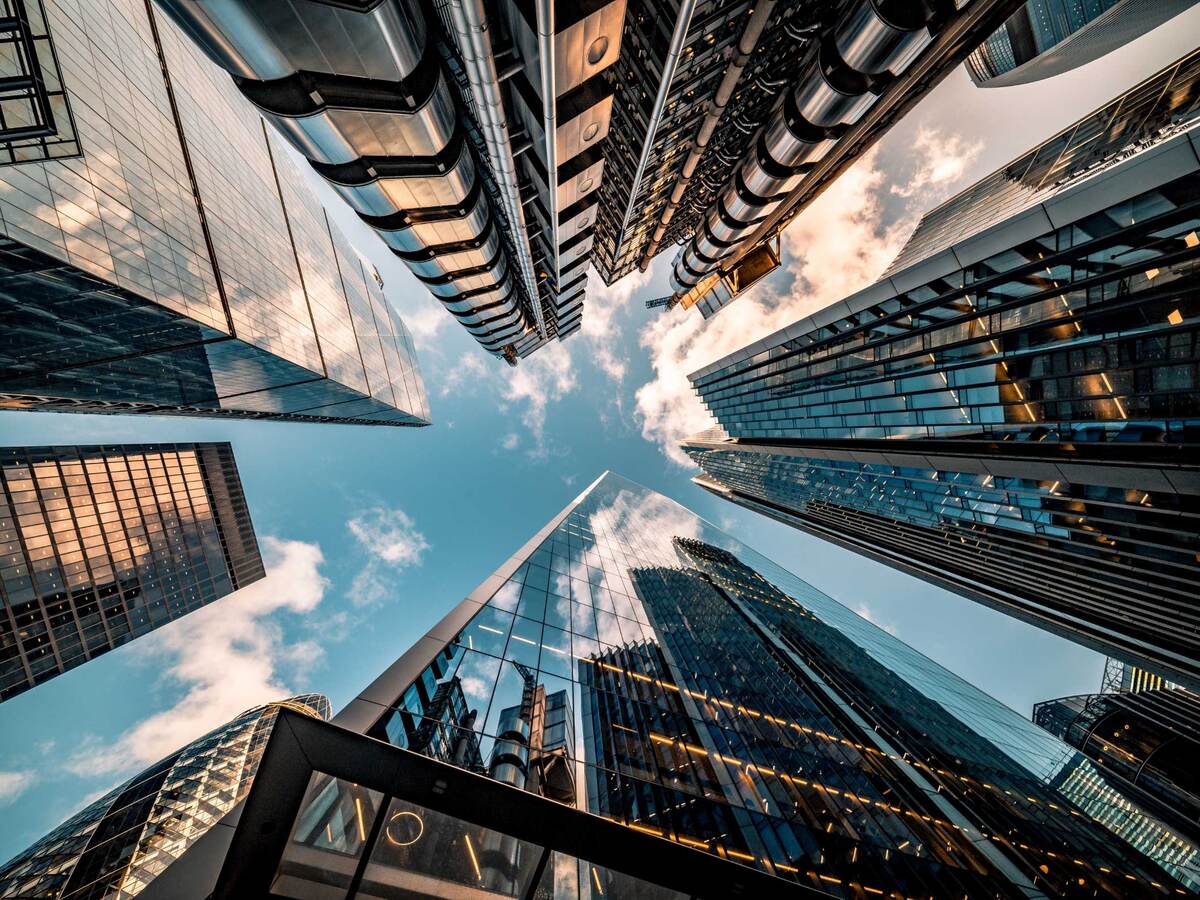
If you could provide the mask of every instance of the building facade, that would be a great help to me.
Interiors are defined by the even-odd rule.
[[[974,49],[1017,5],[1004,1],[949,4],[852,0],[841,3],[755,4],[720,82],[709,94],[697,89],[688,99],[699,107],[681,133],[693,144],[677,143],[669,152],[680,161],[666,168],[663,180],[653,183],[658,192],[640,200],[649,220],[645,228],[649,241],[639,263],[644,270],[655,251],[675,243],[670,299],[656,306],[695,308],[707,319],[780,265],[778,235],[818,194]]]
[[[1062,697],[1035,705],[1032,721],[1079,750],[1095,764],[1104,781],[1193,841],[1200,840],[1200,782],[1194,761],[1200,757],[1200,696],[1183,688],[1160,688]]]
[[[595,196],[605,174],[605,141],[611,116],[612,90],[604,75],[620,54],[625,0],[585,3],[451,0],[443,3],[331,3],[309,0],[287,4],[255,0],[216,5],[186,0],[160,0],[160,5],[233,80],[294,148],[303,155],[486,350],[512,364],[549,341],[573,334],[579,326],[596,219]]]
[[[1200,390],[1196,289],[1200,242],[1200,163],[1195,126],[1200,99],[1200,55],[1194,52],[928,214],[883,278],[866,289],[693,374],[690,380],[718,426],[682,443],[704,473],[696,482],[721,496],[1187,686],[1200,687],[1197,426]]]
[[[6,339],[0,351],[0,408],[222,416],[400,425],[429,424],[429,410],[411,339],[372,269],[334,227],[277,138],[222,71],[211,64],[164,15],[140,0],[13,0],[9,5],[31,24],[6,38],[34,84],[32,104],[45,112],[40,137],[0,126],[0,314]]]
[[[1000,87],[1028,83],[1057,75],[1091,62],[1139,37],[1195,5],[1195,0],[1029,0],[967,58],[965,66],[973,82],[979,87]]]
[[[70,447],[6,448],[0,450],[0,629],[0,702],[264,577],[264,570],[231,448],[225,443]]]
[[[614,475],[605,473],[345,709],[332,724],[475,771],[601,816],[634,831],[776,879],[764,896],[904,894],[936,897],[1069,895],[1078,889],[1102,897],[1153,896],[1200,887],[1196,846],[1123,799],[1094,775],[1094,766],[1073,749],[667,498]],[[267,862],[276,890],[289,896],[375,896],[387,886],[438,895],[456,883],[506,897],[536,885],[547,896],[623,896],[617,876],[599,867],[546,866],[541,851],[496,833],[441,827],[433,813],[357,787],[326,762],[312,775],[289,776],[306,790],[278,859]],[[556,753],[571,777],[535,776],[534,759]],[[469,786],[445,784],[439,794],[461,798],[456,816],[469,818]],[[238,886],[229,876],[252,862],[226,857],[222,898]],[[255,833],[243,817],[232,853]],[[425,722],[444,737],[433,744],[423,739]],[[1068,797],[1056,785],[1075,772]],[[1116,833],[1143,835],[1136,848]],[[538,697],[545,697],[545,718],[538,724]],[[265,807],[275,808],[264,780]]]
[[[120,900],[138,895],[226,813],[245,797],[251,786],[280,708],[287,708],[322,720],[330,717],[329,701],[320,694],[305,694],[250,709],[131,778],[74,815],[0,869],[0,898],[55,898],[59,900]]]

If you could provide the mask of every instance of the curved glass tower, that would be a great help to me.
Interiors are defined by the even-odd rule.
[[[0,898],[55,898],[59,900],[119,900],[137,895],[248,793],[279,711],[284,708],[322,719],[330,718],[329,700],[318,694],[306,694],[252,708],[126,781],[66,821],[0,869]]]
[[[981,87],[1000,87],[1028,83],[1060,74],[1091,62],[1146,33],[1194,5],[1197,0],[1029,0],[966,59],[965,66],[974,83]]]

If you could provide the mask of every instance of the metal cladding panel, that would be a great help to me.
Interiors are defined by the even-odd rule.
[[[603,177],[605,160],[599,159],[557,186],[558,209],[564,209],[598,190],[601,181]]]
[[[568,119],[560,118],[556,130],[558,161],[560,165],[578,155],[590,147],[598,144],[608,135],[611,119],[613,98],[610,94]]]
[[[620,55],[622,35],[626,9],[626,0],[614,0],[603,5],[580,20],[558,31],[554,36],[555,56],[555,83],[557,94],[561,96],[612,65]]]

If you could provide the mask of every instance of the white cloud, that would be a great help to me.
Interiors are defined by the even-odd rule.
[[[516,449],[519,444],[519,437],[515,432],[510,432],[504,436],[501,442],[503,449],[510,451]]]
[[[401,509],[375,506],[348,521],[347,526],[358,541],[374,556],[391,566],[401,568],[421,563],[423,553],[430,548],[422,533],[417,530],[414,521]]]
[[[453,316],[436,301],[429,297],[430,302],[421,305],[419,309],[405,310],[402,315],[403,321],[413,338],[414,343],[419,351],[438,350],[438,337],[453,321]]]
[[[37,774],[31,770],[19,770],[15,771],[0,771],[0,805],[8,805],[17,799],[38,780]]]
[[[980,148],[941,132],[925,131],[905,163],[916,173],[907,181],[904,210],[888,213],[882,201],[890,187],[888,174],[879,167],[874,150],[861,158],[808,207],[782,234],[784,271],[706,322],[694,311],[669,311],[651,320],[640,334],[640,344],[649,351],[655,377],[636,391],[636,409],[644,438],[658,443],[669,460],[688,468],[692,465],[675,442],[713,423],[691,388],[686,375],[870,284],[899,252],[916,221],[916,212],[927,207],[932,191],[943,192],[950,181],[961,176]]]
[[[441,396],[446,397],[459,392],[466,385],[470,385],[489,380],[494,374],[481,350],[480,352],[469,352],[454,361],[453,365],[437,374],[440,383],[439,392]],[[496,367],[504,367],[503,362],[495,361]],[[448,423],[448,427],[453,427],[453,423]]]
[[[522,406],[521,420],[530,433],[532,445],[526,452],[531,459],[544,459],[549,455],[545,437],[545,428],[548,405],[560,400],[576,388],[577,380],[568,347],[561,342],[555,341],[542,347],[529,357],[521,360],[518,366],[506,370],[507,377],[501,381],[500,398],[504,404],[518,404]]]
[[[394,590],[395,574],[407,567],[421,564],[424,553],[431,547],[410,516],[400,509],[376,505],[348,521],[346,526],[369,554],[369,558],[352,582],[348,596],[355,607],[374,606],[387,600]]]
[[[921,127],[913,140],[911,157],[916,163],[913,173],[905,183],[893,184],[890,189],[892,194],[906,199],[919,194],[926,195],[928,206],[941,200],[937,195],[945,193],[947,189],[958,185],[972,164],[979,156],[984,148],[982,142],[969,140],[964,136]]]
[[[316,544],[265,537],[261,542],[268,575],[264,579],[204,607],[145,636],[135,643],[133,651],[163,662],[164,678],[184,687],[184,695],[169,708],[140,721],[111,743],[89,741],[65,763],[68,770],[82,777],[116,775],[142,768],[255,705],[288,696],[290,692],[280,670],[306,670],[320,658],[321,648],[313,642],[285,643],[278,613],[309,614],[321,603],[329,583],[320,570],[324,557]]]
[[[879,620],[873,610],[864,602],[860,602],[858,606],[853,609],[855,613],[888,633],[896,635],[896,625],[889,623],[884,623]]]
[[[616,323],[617,313],[625,308],[636,294],[651,281],[652,269],[645,272],[635,269],[611,286],[606,285],[596,271],[591,272],[587,305],[579,333],[590,348],[592,361],[613,382],[618,385],[622,384],[630,361],[616,350],[622,334],[620,327]]]

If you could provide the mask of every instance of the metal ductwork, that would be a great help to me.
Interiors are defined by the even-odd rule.
[[[488,351],[514,361],[517,341],[530,331],[544,333],[528,242],[511,178],[498,190],[508,228],[483,184],[476,150],[466,136],[456,97],[417,3],[386,2],[350,4],[303,0],[160,0],[159,5],[217,64],[231,73],[242,92],[377,233],[387,245]],[[485,115],[482,127],[490,154],[504,151],[496,123]],[[512,169],[511,155],[500,163],[501,175]],[[455,22],[469,30],[471,18]]]
[[[672,193],[661,215],[657,226],[639,264],[640,271],[645,271],[656,252],[676,211],[681,203],[686,190],[728,104],[775,7],[777,0],[761,0],[756,5],[739,39],[735,52],[709,105]]]
[[[795,88],[788,93],[707,212],[697,231],[675,258],[671,286],[682,295],[713,271],[799,184],[808,170],[828,153],[843,130],[858,121],[876,99],[879,82],[904,72],[932,40],[928,27],[934,12],[923,0],[856,0],[839,24],[827,36]],[[655,236],[660,238],[670,217],[666,217]]]

